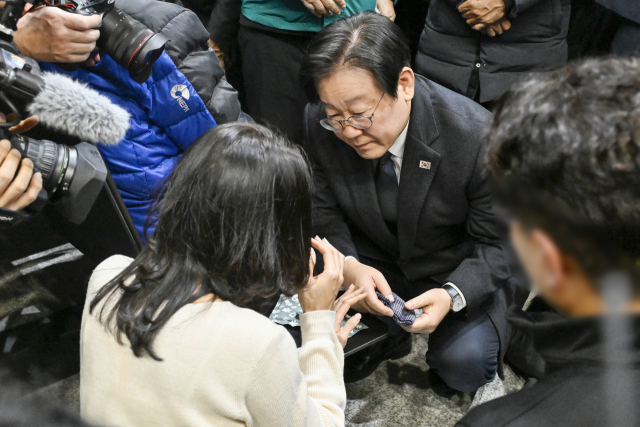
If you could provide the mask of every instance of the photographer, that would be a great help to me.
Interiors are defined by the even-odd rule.
[[[20,162],[21,156],[17,149],[12,149],[11,145],[7,139],[0,141],[0,208],[6,210],[17,211],[24,208],[34,201],[42,188],[42,177],[40,173],[33,173],[34,166],[32,161],[28,158],[24,158]]]
[[[53,62],[83,62],[88,60],[88,65],[94,65],[94,59],[89,59],[89,55],[95,48],[100,33],[97,28],[101,22],[100,14],[87,16],[69,13],[54,7],[40,7],[29,11],[18,21],[17,29],[14,34],[14,42],[17,46],[21,54],[40,61]]]

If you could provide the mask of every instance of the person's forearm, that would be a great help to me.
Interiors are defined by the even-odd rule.
[[[323,414],[322,418],[329,421],[329,425],[339,426],[344,425],[344,410],[346,403],[346,393],[343,379],[344,357],[343,349],[334,330],[335,312],[331,311],[317,311],[303,314],[300,317],[302,339],[302,345],[298,353],[300,367],[306,378],[309,396],[314,399],[319,411]]]

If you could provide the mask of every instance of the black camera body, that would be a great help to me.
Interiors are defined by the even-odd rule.
[[[69,12],[84,15],[101,15],[102,21],[100,28],[100,36],[96,44],[98,48],[103,51],[128,71],[131,78],[141,84],[148,79],[151,73],[151,67],[164,50],[165,44],[169,41],[165,36],[155,33],[138,21],[132,18],[124,12],[115,7],[115,0],[39,0],[47,6],[54,6]]]

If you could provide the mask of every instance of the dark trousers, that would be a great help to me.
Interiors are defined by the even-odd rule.
[[[633,22],[629,20],[625,20],[616,33],[611,46],[611,53],[618,55],[635,56],[640,55],[640,24]]]
[[[301,145],[303,133],[303,111],[309,99],[299,79],[298,73],[304,52],[313,35],[283,34],[241,26],[239,33],[239,40],[248,113],[260,123],[273,126],[284,132],[292,142]]]
[[[468,312],[464,310],[460,313],[450,312],[430,336],[426,360],[430,369],[435,372],[453,389],[470,393],[494,379],[498,369],[499,341],[498,334],[488,315],[483,311]],[[377,269],[384,275],[392,290],[406,301],[431,289],[442,286],[431,279],[409,281],[398,267],[392,264],[360,256],[360,261]],[[390,339],[396,339],[400,335],[408,333],[388,317],[382,316],[379,318],[390,326]]]

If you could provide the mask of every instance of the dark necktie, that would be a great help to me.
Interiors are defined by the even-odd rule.
[[[391,231],[395,233],[397,218],[397,210],[398,182],[397,177],[391,157],[392,153],[386,152],[379,160],[375,178],[375,182],[380,208],[384,219],[390,227]]]

